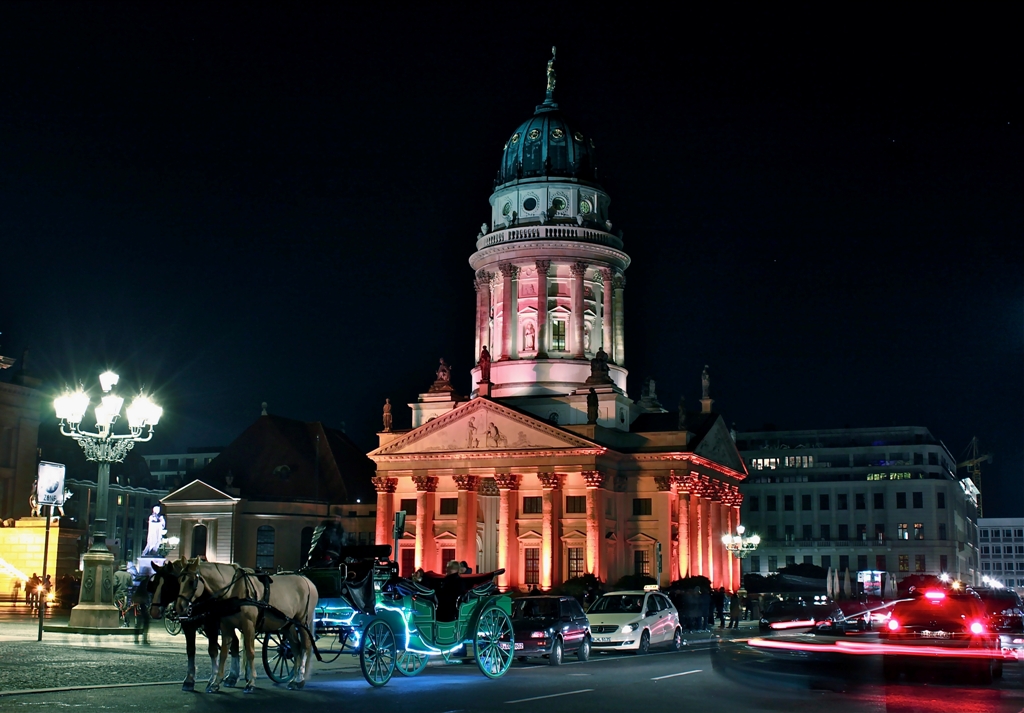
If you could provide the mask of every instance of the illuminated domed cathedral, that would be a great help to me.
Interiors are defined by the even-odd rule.
[[[701,410],[669,412],[660,406],[651,381],[637,403],[628,397],[623,303],[629,257],[609,218],[610,197],[599,184],[593,136],[568,121],[555,100],[554,55],[548,64],[546,99],[507,137],[491,200],[491,222],[482,226],[469,262],[475,274],[476,306],[473,390],[468,398],[455,392],[448,365],[442,359],[433,385],[412,404],[412,429],[392,431],[389,405],[377,449],[369,454],[377,466],[377,542],[390,542],[394,512],[405,509],[409,518],[396,555],[404,575],[416,568],[441,571],[448,560],[464,560],[478,572],[504,568],[500,586],[545,589],[589,572],[610,583],[627,574],[660,575],[662,585],[688,575],[706,575],[717,586],[739,588],[740,562],[727,553],[720,538],[738,525],[744,465],[722,417],[711,410],[706,374]]]

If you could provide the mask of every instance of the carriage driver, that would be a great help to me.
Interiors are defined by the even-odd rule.
[[[438,603],[436,613],[437,621],[447,622],[456,620],[458,615],[457,603],[459,598],[464,592],[464,585],[460,575],[461,568],[459,561],[451,560],[446,567],[446,575],[437,591],[437,599]]]

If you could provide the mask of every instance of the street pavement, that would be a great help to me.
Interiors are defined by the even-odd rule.
[[[451,713],[455,711],[501,711],[505,713],[585,710],[589,713],[676,710],[802,713],[812,711],[834,713],[935,713],[946,709],[966,713],[1018,713],[1024,706],[1020,663],[1008,665],[1004,678],[991,687],[948,685],[943,680],[883,686],[880,668],[860,670],[856,686],[821,685],[819,676],[802,675],[798,658],[776,671],[772,661],[758,662],[761,670],[756,677],[727,664],[727,652],[745,649],[745,638],[755,633],[750,623],[738,632],[722,631],[692,635],[684,652],[655,651],[645,657],[600,653],[584,664],[570,658],[560,667],[550,667],[542,660],[515,664],[501,680],[486,679],[473,664],[447,665],[436,661],[414,679],[395,676],[384,688],[374,689],[362,679],[355,657],[342,656],[332,665],[317,664],[304,691],[289,691],[270,682],[259,667],[258,690],[249,696],[234,688],[213,694],[181,692],[180,685],[185,663],[183,638],[168,636],[157,621],[148,644],[135,644],[130,638],[89,645],[46,633],[43,642],[37,644],[32,620],[0,609],[0,711],[72,708],[82,711],[188,710],[217,713],[244,707],[246,712],[344,708],[359,711],[401,711],[405,713]],[[210,674],[204,639],[199,638],[199,681]]]

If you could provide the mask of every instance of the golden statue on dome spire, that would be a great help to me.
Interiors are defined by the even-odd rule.
[[[556,85],[556,73],[554,68],[554,64],[556,57],[556,47],[552,45],[552,56],[547,65],[546,76],[547,74],[547,86],[546,91],[549,99],[551,97]]]

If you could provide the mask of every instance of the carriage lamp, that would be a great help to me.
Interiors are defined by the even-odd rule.
[[[53,401],[61,435],[75,440],[83,450],[87,460],[98,463],[96,495],[96,514],[92,532],[93,542],[85,558],[84,582],[94,582],[96,586],[82,586],[79,603],[90,606],[73,608],[70,626],[86,629],[116,627],[118,623],[116,607],[108,603],[113,601],[110,571],[113,565],[113,558],[106,545],[110,471],[110,463],[122,462],[136,443],[150,441],[163,411],[148,395],[141,393],[135,397],[125,411],[128,433],[115,433],[114,428],[121,416],[125,400],[114,391],[120,379],[117,373],[107,370],[98,377],[103,394],[93,411],[95,418],[95,431],[89,431],[81,426],[92,402],[84,389],[68,390]]]
[[[723,544],[730,553],[735,557],[740,558],[744,558],[752,552],[756,550],[760,542],[760,537],[755,534],[751,536],[745,536],[745,527],[742,525],[737,525],[736,530],[736,534],[724,534],[721,539]]]

